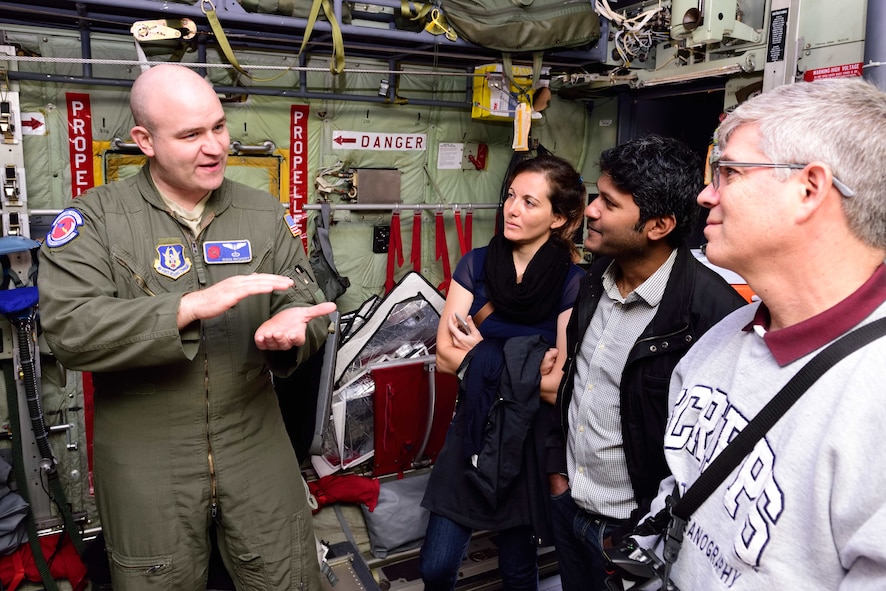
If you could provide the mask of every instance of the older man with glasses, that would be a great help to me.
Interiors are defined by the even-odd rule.
[[[886,93],[860,79],[839,79],[781,86],[738,106],[719,127],[710,183],[697,199],[709,211],[705,231],[709,261],[739,273],[763,301],[737,310],[705,334],[676,367],[668,394],[671,413],[664,438],[665,454],[673,476],[662,483],[653,514],[675,490],[682,495],[770,399],[819,351],[850,331],[886,317],[886,119]],[[823,590],[886,589],[886,471],[879,469],[886,412],[885,338],[881,337],[838,362],[815,381],[690,517],[683,532],[682,548],[671,569],[671,583],[682,591],[786,589]]]

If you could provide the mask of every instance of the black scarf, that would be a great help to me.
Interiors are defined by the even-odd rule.
[[[541,246],[527,266],[521,282],[517,282],[516,271],[512,255],[513,244],[498,233],[493,237],[488,246],[485,267],[485,276],[488,295],[498,313],[504,318],[515,323],[527,325],[538,323],[556,314],[560,296],[571,262],[571,254],[565,245],[551,239]]]

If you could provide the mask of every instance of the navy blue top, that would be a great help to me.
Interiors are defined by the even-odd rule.
[[[516,455],[522,456],[523,467],[517,484],[510,488],[506,498],[492,506],[467,475],[471,467],[464,454],[469,426],[464,401],[481,394],[475,391],[461,400],[443,447],[437,457],[423,501],[422,506],[465,527],[498,531],[525,525],[532,527],[533,535],[547,543],[551,540],[548,476],[546,470],[546,437],[559,422],[554,406],[542,403],[533,419],[531,433],[520,449],[510,450]],[[586,274],[579,265],[571,264],[561,293],[550,293],[550,298],[559,298],[556,312],[543,321],[532,325],[520,324],[504,319],[494,310],[479,327],[485,343],[497,340],[503,341],[520,336],[541,335],[552,347],[556,345],[557,317],[564,311],[572,308],[579,292],[581,279]],[[480,247],[466,254],[459,262],[452,278],[475,295],[469,314],[474,315],[488,300],[485,278],[486,247]],[[463,381],[460,385],[459,397],[465,396]]]
[[[578,264],[571,264],[563,289],[559,296],[557,315],[536,324],[518,324],[502,318],[495,310],[484,320],[479,329],[484,338],[500,338],[505,339],[517,336],[526,336],[541,334],[551,346],[556,345],[557,318],[563,311],[572,307],[578,295],[581,277],[586,273]],[[484,246],[472,250],[460,260],[453,275],[453,279],[475,296],[468,314],[473,315],[488,302],[485,278],[485,265],[488,248]]]

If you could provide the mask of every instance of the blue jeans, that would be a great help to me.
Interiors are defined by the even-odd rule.
[[[606,561],[603,555],[602,542],[622,522],[590,514],[579,507],[572,498],[570,489],[560,495],[551,497],[552,514],[554,537],[559,565],[562,591],[605,591]]]
[[[454,589],[458,578],[459,570],[466,555],[473,530],[432,512],[430,516],[425,538],[420,553],[420,571],[425,591],[450,591]],[[537,547],[533,541],[529,526],[522,526],[497,532],[495,539],[499,552],[498,561],[504,591],[536,591],[538,587]]]

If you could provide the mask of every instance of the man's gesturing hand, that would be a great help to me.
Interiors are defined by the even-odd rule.
[[[177,325],[180,330],[197,320],[209,319],[219,316],[245,298],[253,295],[285,290],[293,286],[293,280],[285,276],[270,274],[251,274],[230,277],[208,288],[185,294],[181,299],[177,316]]]
[[[330,301],[308,307],[298,307],[286,309],[278,313],[261,325],[257,330],[254,336],[256,346],[262,350],[287,350],[304,344],[305,340],[306,326],[312,319],[326,315],[336,310],[336,305]]]

